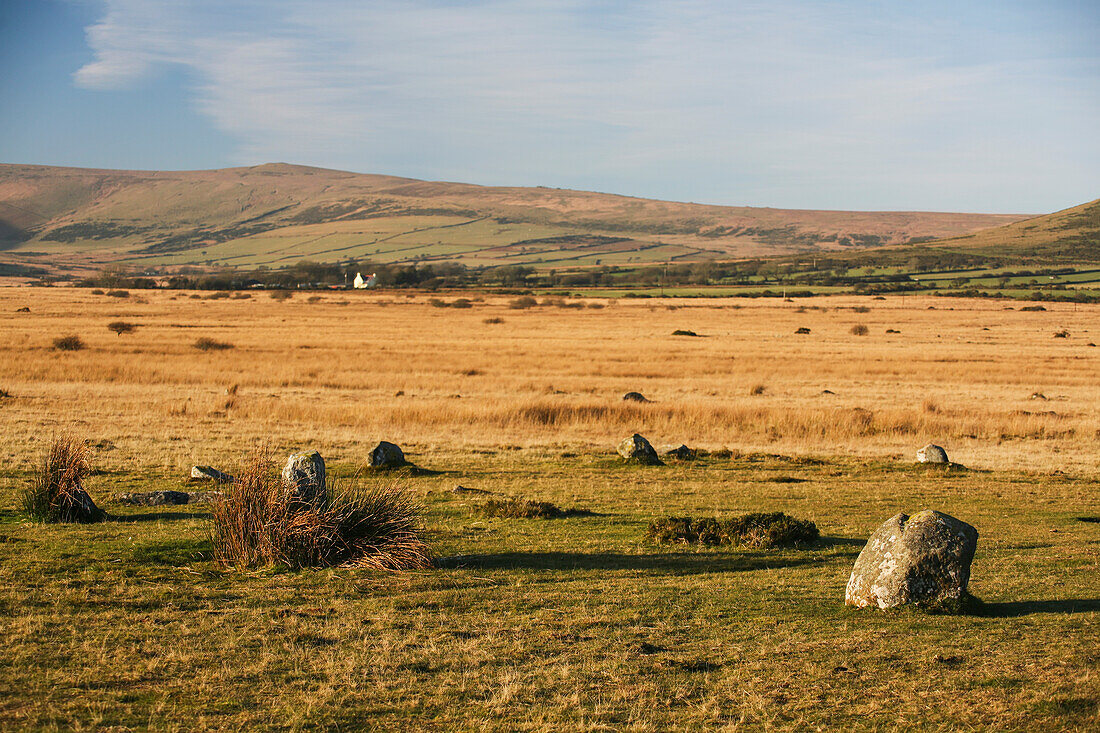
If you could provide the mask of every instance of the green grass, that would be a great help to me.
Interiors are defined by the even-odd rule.
[[[25,522],[15,513],[16,489],[28,474],[10,469],[0,475],[0,618],[4,618],[5,652],[0,658],[0,728],[315,729],[699,729],[740,723],[749,729],[884,728],[1094,729],[1100,692],[1100,525],[1076,519],[1100,515],[1095,477],[1009,472],[930,472],[904,462],[826,459],[817,464],[760,456],[696,461],[654,469],[623,466],[609,453],[562,457],[545,449],[435,454],[430,458],[439,475],[403,479],[426,506],[432,545],[442,560],[435,570],[396,576],[356,569],[224,571],[211,560],[209,506],[125,507],[110,503],[109,491],[183,488],[183,469],[143,468],[127,474],[93,477],[88,490],[118,520],[91,526],[46,526]],[[981,534],[970,589],[987,604],[981,617],[850,610],[843,606],[844,587],[854,559],[871,530],[894,513],[934,507],[973,524]],[[823,541],[805,549],[768,550],[661,547],[644,538],[649,521],[667,515],[724,516],[778,510],[816,522]],[[455,483],[592,510],[592,515],[546,520],[486,518],[480,510],[485,498],[453,493]],[[356,467],[336,462],[331,474],[349,477]]]

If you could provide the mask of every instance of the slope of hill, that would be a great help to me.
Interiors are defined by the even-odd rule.
[[[936,246],[967,253],[1009,256],[1020,260],[1047,263],[1065,262],[1080,263],[1100,263],[1100,199],[1071,208],[967,235],[945,239],[931,243]]]
[[[835,251],[966,234],[1020,220],[1021,216],[914,212],[846,212],[715,206],[650,200],[598,193],[544,188],[490,187],[361,174],[283,164],[206,171],[156,172],[83,169],[0,164],[0,265],[57,268],[91,267],[111,263],[165,266],[182,265],[279,266],[305,259],[336,261],[351,258],[381,262],[462,262],[469,265],[525,264],[542,269],[654,262],[684,262],[815,251]]]

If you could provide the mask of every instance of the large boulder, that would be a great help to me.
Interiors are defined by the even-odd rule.
[[[617,449],[619,454],[626,460],[647,465],[664,465],[657,453],[648,440],[636,433],[620,442]]]
[[[195,480],[208,480],[223,483],[229,483],[234,480],[232,476],[217,469],[210,466],[196,465],[192,467],[190,477]]]
[[[930,443],[919,449],[916,454],[918,462],[922,463],[941,464],[950,464],[946,451],[942,447]]]
[[[891,608],[913,604],[928,608],[950,610],[961,609],[970,597],[967,590],[978,534],[974,527],[950,516],[933,510],[926,510],[910,516],[900,513],[885,521],[872,535],[858,557],[846,588],[845,604],[857,607]]]
[[[370,465],[374,468],[397,468],[406,466],[408,463],[401,448],[395,444],[385,441],[380,441],[376,447],[371,451]]]
[[[326,493],[326,473],[324,460],[316,450],[290,455],[282,471],[282,479],[285,486],[301,501],[314,504],[324,504],[327,498]]]

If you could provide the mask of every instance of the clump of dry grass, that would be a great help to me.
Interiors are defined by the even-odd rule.
[[[867,326],[862,324],[857,324],[852,327],[850,331],[851,334],[859,336],[864,336],[868,334],[869,330]]]
[[[202,337],[195,341],[193,347],[201,351],[224,350],[235,348],[233,344],[226,342],[220,342],[214,339],[207,337]]]
[[[723,520],[715,518],[693,519],[689,517],[672,517],[651,521],[647,530],[647,537],[659,543],[699,544],[708,546],[729,545],[757,548],[768,548],[798,546],[815,542],[821,534],[813,521],[797,519],[781,512],[773,513],[752,513]]]
[[[504,319],[499,317],[491,317],[483,320],[483,323],[491,325],[501,324],[504,323]]]
[[[90,468],[88,450],[85,444],[70,437],[61,437],[54,440],[43,462],[34,468],[30,482],[23,486],[20,499],[24,512],[33,519],[48,523],[90,523],[103,521],[106,517],[105,513],[97,507],[83,486],[83,481]]]
[[[278,290],[272,292],[270,297],[274,300],[279,301],[283,301],[291,299],[293,296],[293,292],[286,290]]]
[[[391,571],[431,568],[434,556],[422,536],[420,509],[405,492],[395,487],[382,487],[363,493],[339,492],[330,487],[328,503],[321,506],[299,501],[283,485],[272,462],[256,456],[240,472],[225,499],[214,506],[212,537],[215,559],[224,566],[240,568],[279,565],[295,568],[345,565]]]
[[[53,344],[54,349],[62,351],[76,351],[84,349],[86,345],[80,337],[76,335],[69,335],[54,339]]]
[[[755,396],[759,396],[764,395],[767,389],[766,385],[762,384],[755,384],[750,390],[750,395]]]
[[[923,401],[922,406],[923,412],[930,414],[936,414],[940,413],[941,409],[940,405],[932,398],[928,398]]]
[[[130,296],[129,291],[116,289],[117,290],[110,290],[106,292],[106,295],[110,297],[121,298],[129,298]]]
[[[523,296],[509,301],[509,308],[514,309],[525,309],[537,306],[539,302],[534,297],[528,296]]]

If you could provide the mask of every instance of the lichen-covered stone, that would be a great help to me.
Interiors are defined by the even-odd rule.
[[[885,521],[872,535],[858,557],[846,588],[845,603],[850,606],[888,608],[914,604],[930,608],[944,608],[961,607],[969,598],[967,588],[978,536],[977,530],[969,524],[937,511],[926,510],[910,516],[900,513]]]
[[[233,481],[232,476],[210,466],[205,466],[197,465],[192,467],[190,475],[192,479],[203,480],[210,480],[222,483],[229,483]]]
[[[397,468],[409,465],[400,447],[392,443],[385,441],[380,441],[371,453],[370,465],[375,468]]]
[[[324,504],[327,498],[326,493],[326,473],[324,460],[316,449],[303,453],[290,455],[282,471],[282,479],[285,486],[301,501],[316,504]]]
[[[918,462],[922,463],[943,464],[949,464],[950,462],[944,448],[934,444],[928,444],[918,450],[916,454]]]
[[[620,442],[617,449],[619,454],[626,460],[647,465],[664,465],[649,441],[636,433]]]

